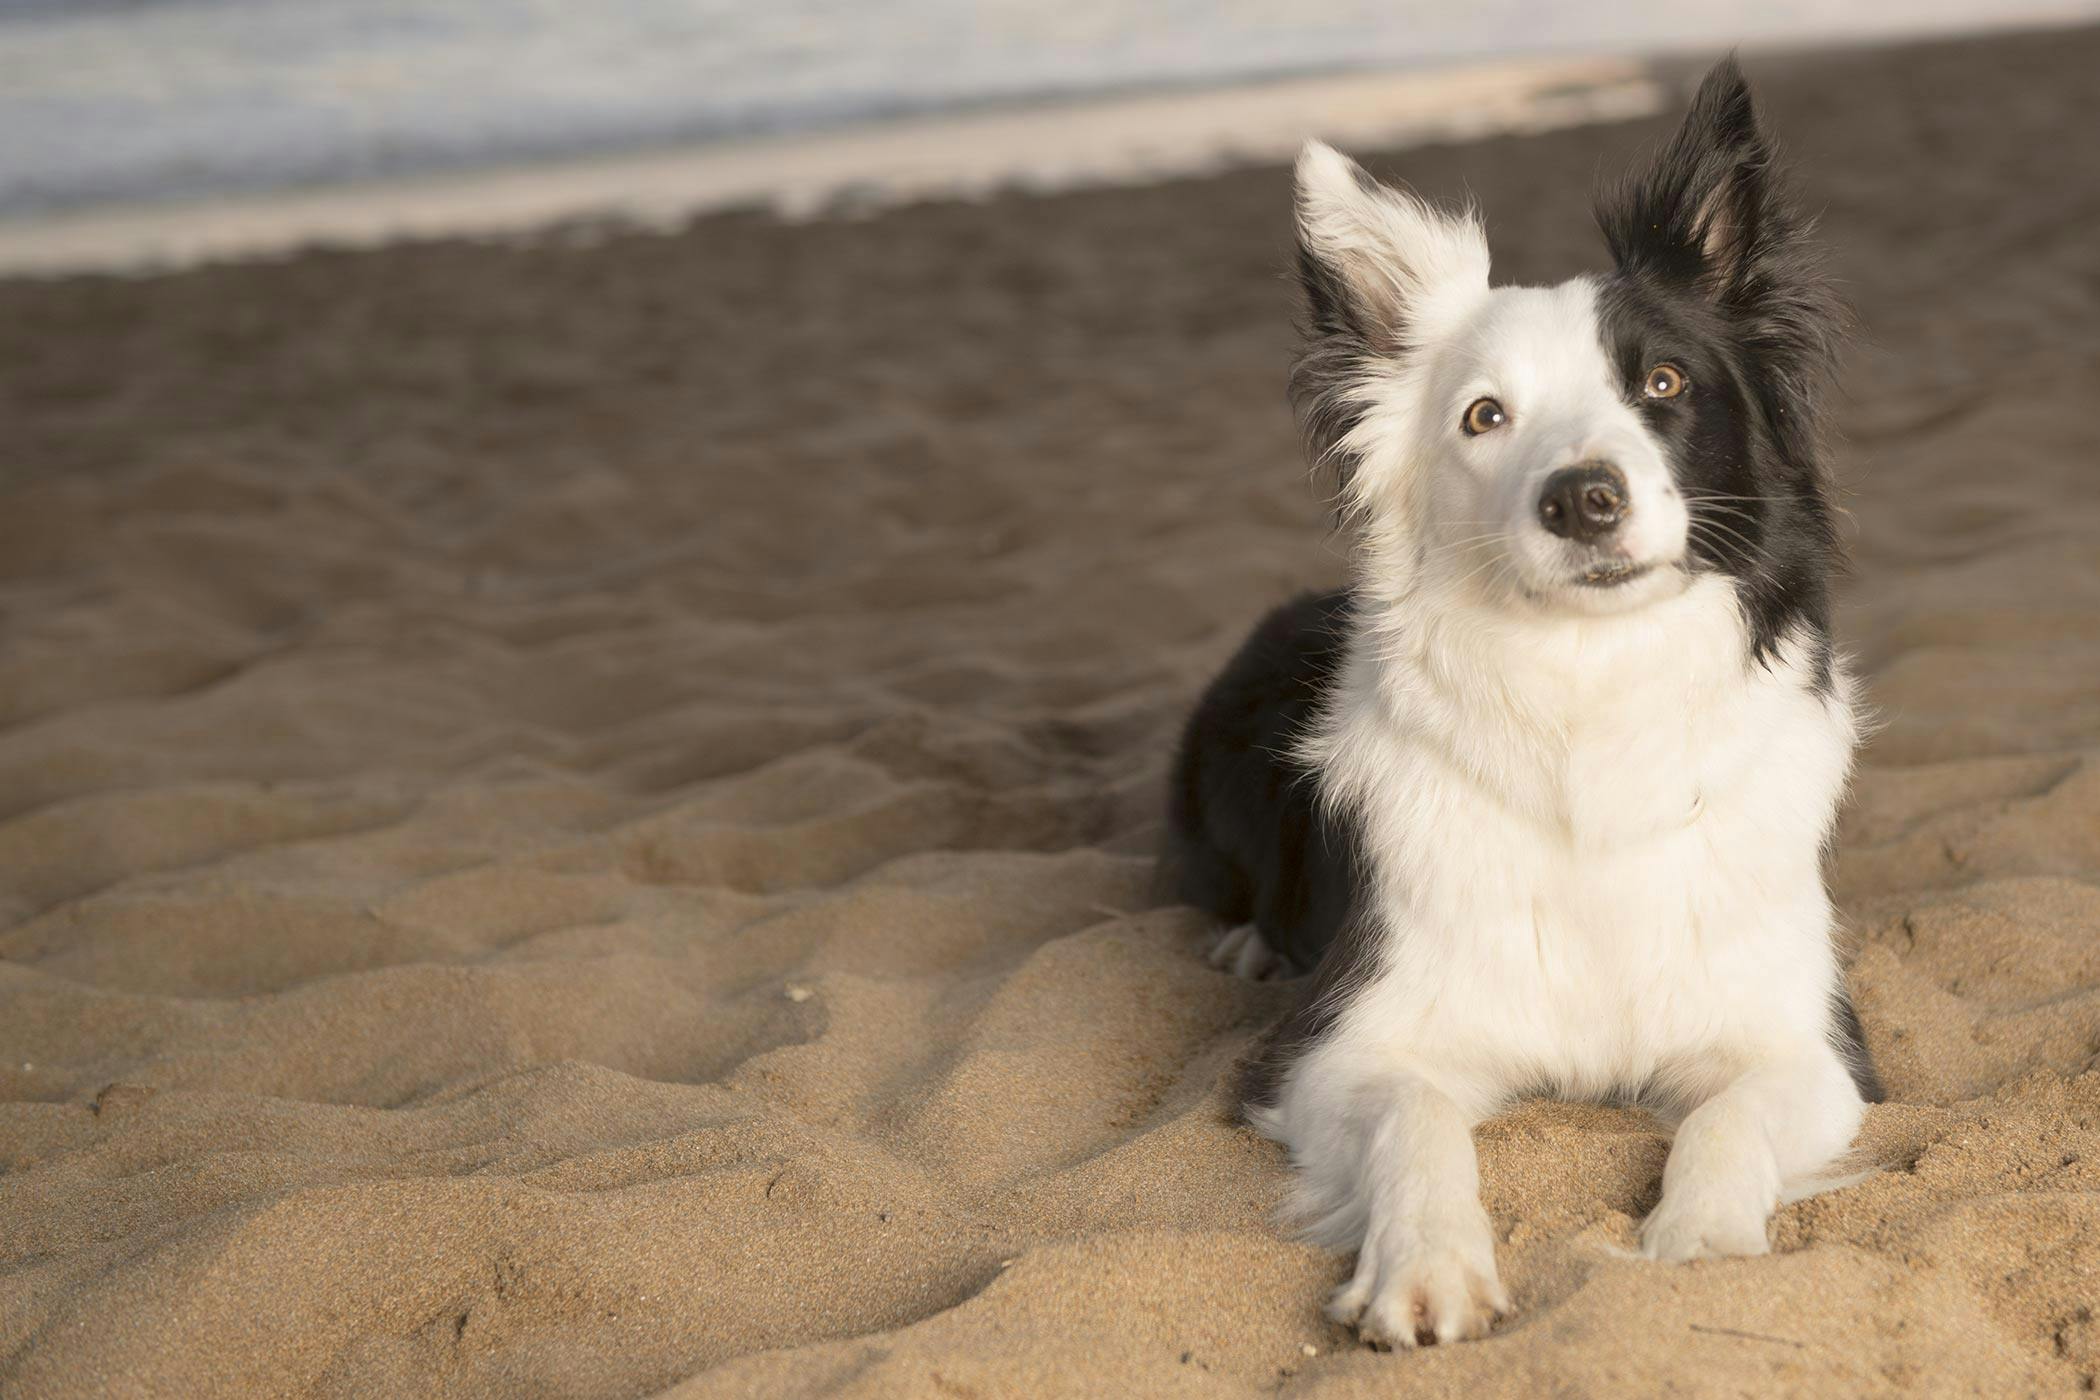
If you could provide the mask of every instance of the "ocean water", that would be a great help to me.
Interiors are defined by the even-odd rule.
[[[1424,0],[1160,0],[1142,6],[1103,0],[431,0],[0,0],[0,216],[47,213],[99,204],[304,186],[845,125],[910,113],[1354,69],[1428,66],[1552,53],[1609,53],[1841,41],[2100,17],[2100,0],[1865,0],[1855,5],[1778,0],[1758,6],[1685,0],[1664,7],[1487,0],[1463,6]]]

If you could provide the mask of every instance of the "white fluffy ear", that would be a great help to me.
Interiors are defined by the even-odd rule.
[[[1407,192],[1380,184],[1357,164],[1316,139],[1305,144],[1295,168],[1301,272],[1317,326],[1348,330],[1376,349],[1400,349],[1412,340],[1409,330],[1444,305],[1486,290],[1490,260],[1483,227],[1474,212],[1454,215],[1436,209]]]

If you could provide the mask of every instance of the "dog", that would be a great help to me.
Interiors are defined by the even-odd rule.
[[[1290,387],[1315,463],[1332,468],[1353,564],[1347,589],[1292,602],[1264,620],[1199,701],[1172,767],[1169,856],[1179,895],[1230,925],[1213,959],[1246,976],[1310,971],[1309,992],[1247,1060],[1240,1096],[1246,1122],[1288,1149],[1292,1211],[1312,1240],[1357,1254],[1327,1313],[1368,1341],[1397,1348],[1480,1337],[1510,1308],[1480,1197],[1472,1127],[1522,1094],[1644,1103],[1675,1130],[1658,1204],[1638,1228],[1642,1252],[1658,1260],[1763,1254],[1776,1205],[1825,1185],[1881,1091],[1845,986],[1822,869],[1860,726],[1855,682],[1831,640],[1831,584],[1841,556],[1816,426],[1846,324],[1805,223],[1789,200],[1743,75],[1732,57],[1706,75],[1679,129],[1644,168],[1599,195],[1596,211],[1614,268],[1549,287],[1493,286],[1480,215],[1436,209],[1314,141],[1296,163],[1297,264],[1308,316]]]

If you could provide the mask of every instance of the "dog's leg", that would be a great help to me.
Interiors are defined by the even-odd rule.
[[[1353,1277],[1335,1293],[1326,1311],[1337,1322],[1355,1325],[1365,1340],[1401,1348],[1482,1336],[1510,1304],[1496,1272],[1491,1225],[1480,1203],[1477,1161],[1467,1118],[1453,1100],[1416,1076],[1404,1074],[1363,1087],[1354,1124],[1356,1181],[1351,1184],[1364,1210],[1365,1229]]]
[[[1798,1058],[1771,1061],[1744,1074],[1690,1113],[1680,1126],[1665,1167],[1662,1199],[1640,1229],[1643,1251],[1654,1259],[1683,1260],[1706,1256],[1753,1255],[1768,1252],[1767,1224],[1786,1184],[1820,1171],[1849,1147],[1865,1110],[1849,1070],[1834,1051],[1820,1048]]]

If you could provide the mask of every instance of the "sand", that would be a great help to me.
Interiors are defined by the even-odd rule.
[[[0,284],[0,1390],[12,1395],[1814,1395],[2071,1393],[2100,1371],[2100,471],[2092,415],[2100,371],[2099,31],[1765,64],[1761,76],[1868,330],[1835,417],[1856,563],[1842,620],[1880,711],[1834,865],[1868,1038],[1894,1093],[1862,1135],[1878,1175],[1780,1212],[1772,1257],[1668,1268],[1625,1258],[1667,1145],[1638,1112],[1530,1103],[1480,1129],[1485,1196],[1519,1313],[1487,1342],[1398,1357],[1361,1349],[1317,1314],[1343,1263],[1271,1227],[1285,1175],[1276,1150],[1228,1121],[1231,1063],[1291,993],[1209,971],[1204,920],[1151,896],[1163,762],[1181,712],[1260,607],[1339,571],[1280,396],[1289,311],[1283,171],[786,226],[752,215],[570,247],[434,244],[120,281]],[[1505,275],[1538,279],[1594,264],[1586,186],[1658,133],[1652,121],[1404,153],[1381,168],[1484,201]]]

